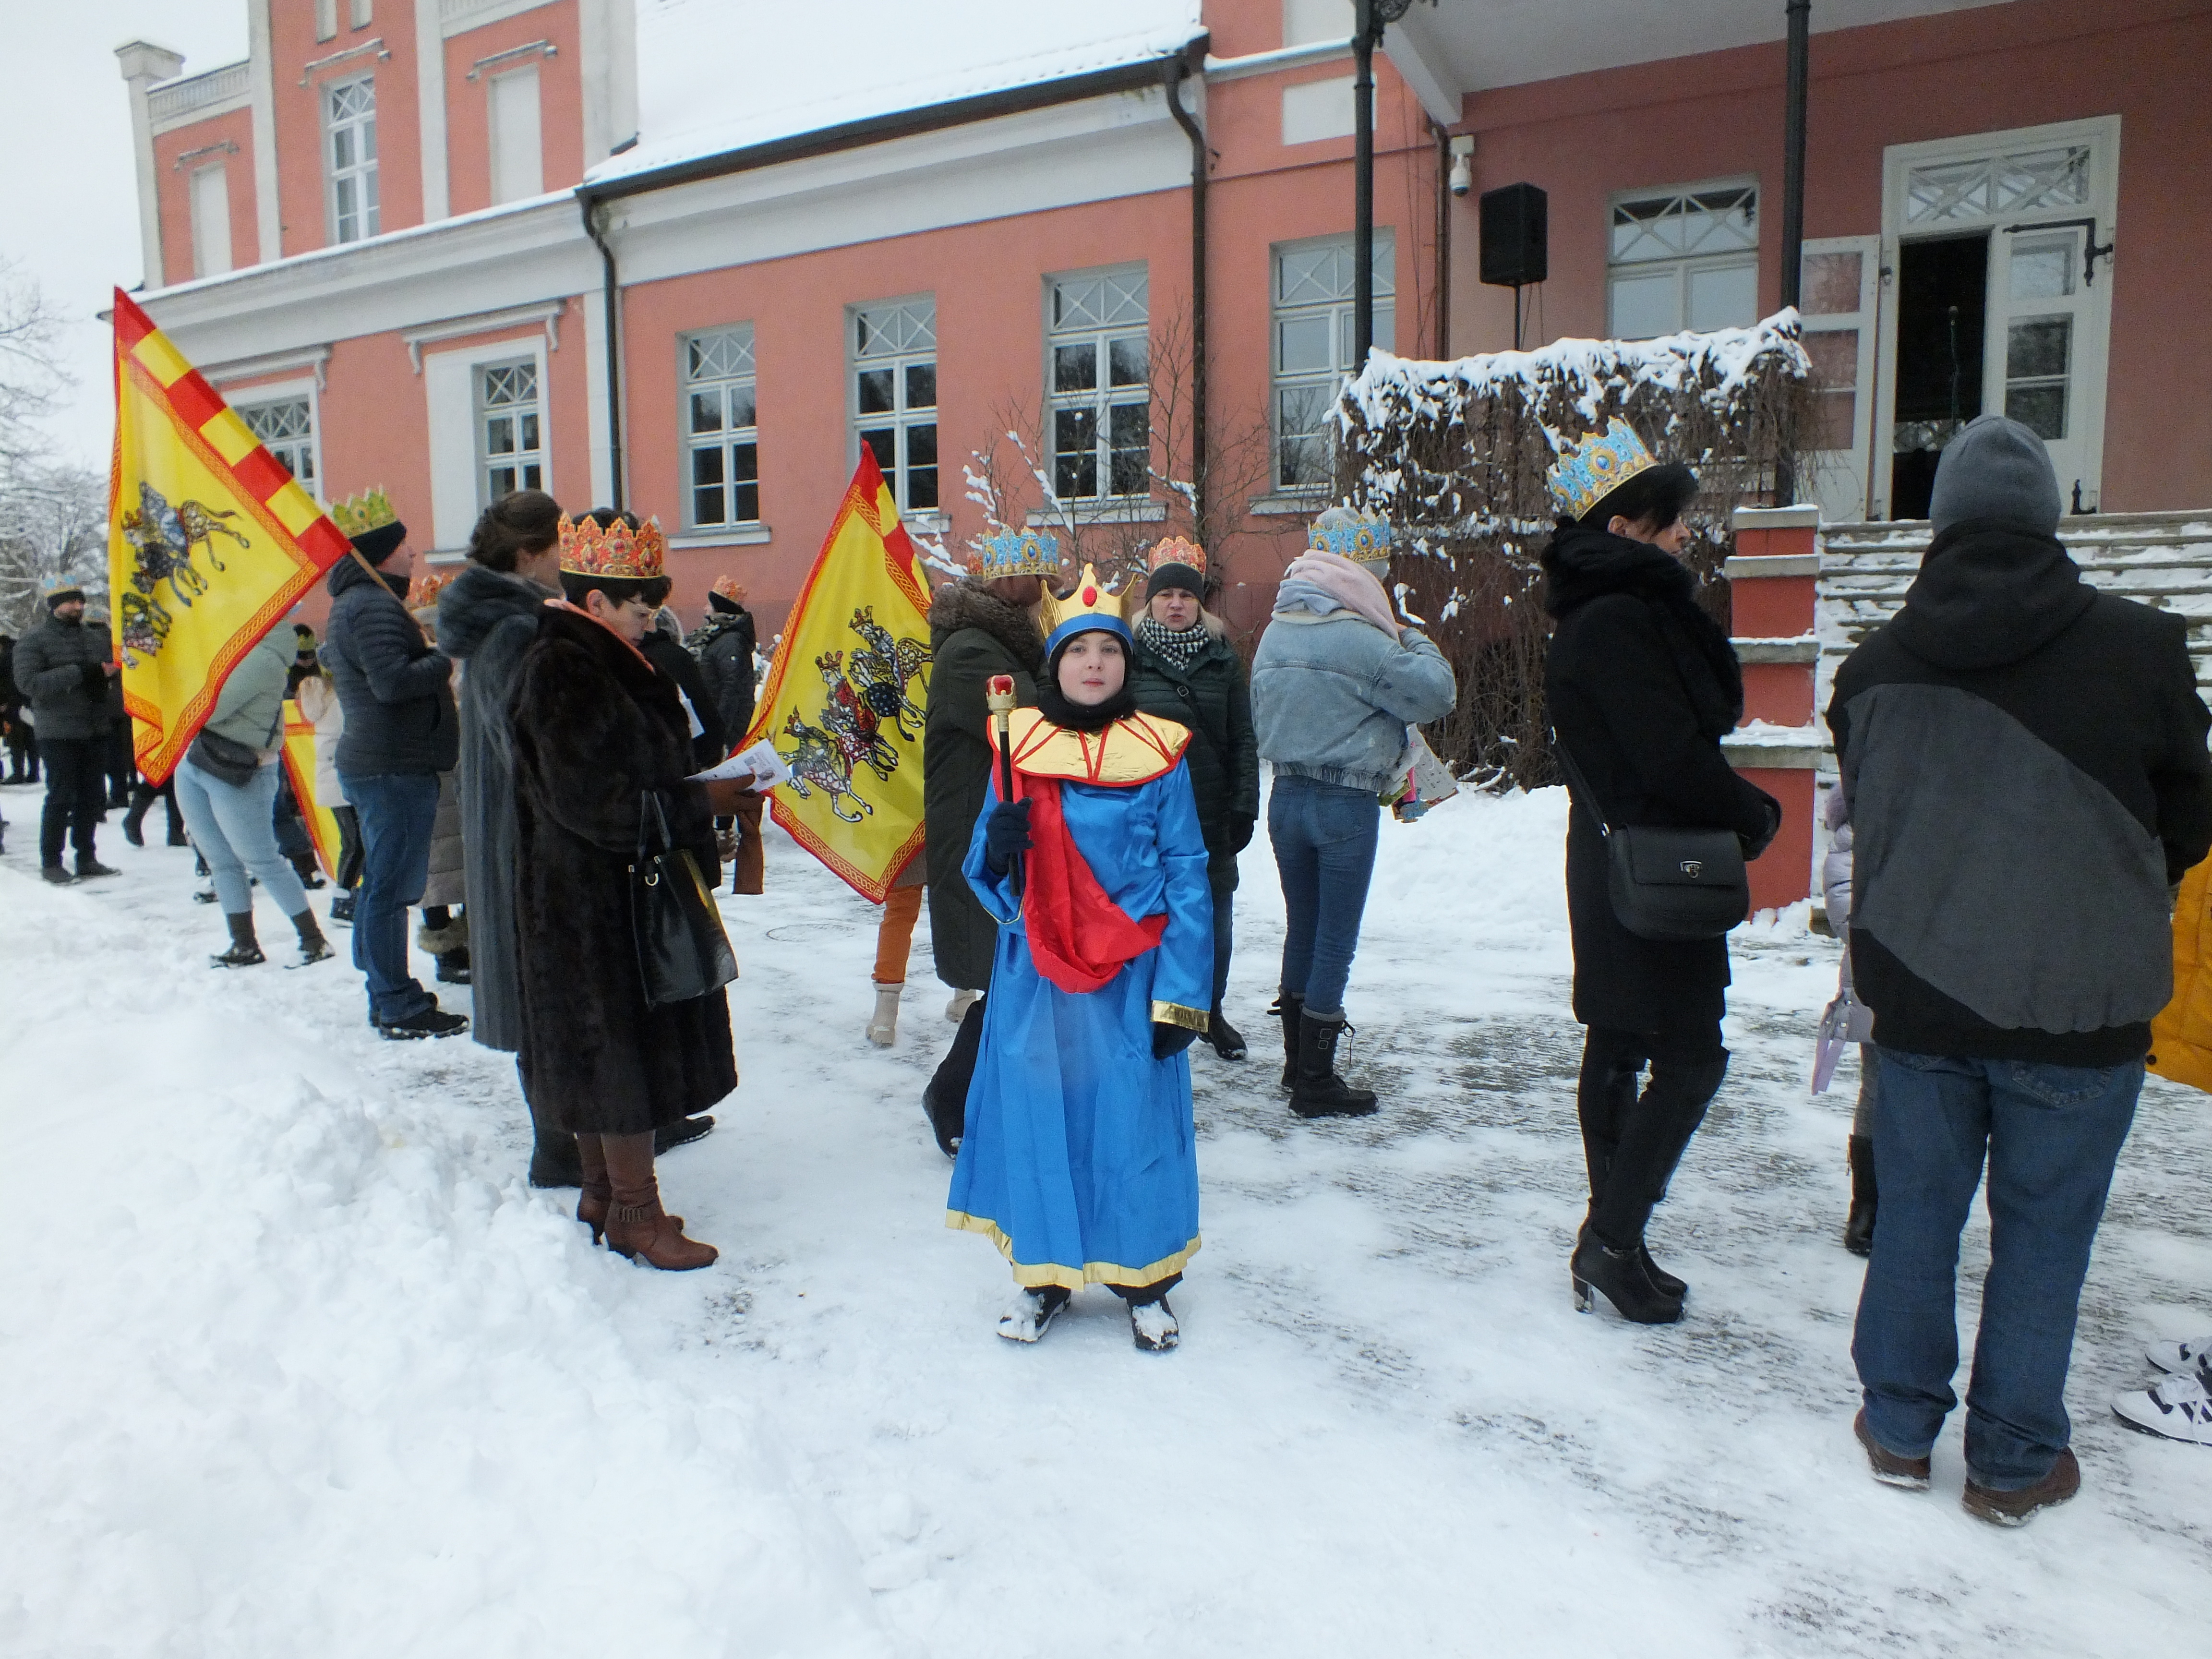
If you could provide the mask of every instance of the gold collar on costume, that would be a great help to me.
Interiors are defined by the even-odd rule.
[[[1079,732],[1056,726],[1033,707],[1013,709],[1010,717],[1010,744],[1013,767],[1025,775],[1114,787],[1136,786],[1155,780],[1172,769],[1189,741],[1190,732],[1179,723],[1139,713],[1123,718],[1097,732]],[[990,727],[993,748],[999,747],[995,722]]]

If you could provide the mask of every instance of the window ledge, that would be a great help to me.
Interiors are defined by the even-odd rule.
[[[941,536],[950,532],[951,526],[951,515],[939,511],[904,513],[902,522],[908,530],[918,530],[927,534]]]
[[[1325,509],[1330,504],[1330,493],[1325,489],[1316,489],[1310,491],[1281,493],[1254,498],[1248,504],[1249,512],[1256,515],[1311,515]]]
[[[696,530],[668,537],[666,544],[673,550],[684,550],[718,547],[765,544],[772,540],[772,528],[763,523],[722,529]]]
[[[1104,498],[1063,503],[1063,512],[1077,524],[1119,523],[1154,523],[1164,521],[1168,516],[1168,503],[1157,499],[1126,498]]]

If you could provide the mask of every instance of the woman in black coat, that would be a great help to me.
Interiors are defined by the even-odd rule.
[[[1233,896],[1238,882],[1237,856],[1252,839],[1258,808],[1258,750],[1252,714],[1249,672],[1224,636],[1221,620],[1202,610],[1206,556],[1195,544],[1179,538],[1164,540],[1151,550],[1144,606],[1135,614],[1127,681],[1139,712],[1176,721],[1194,732],[1185,757],[1208,858],[1214,912],[1214,957],[1212,1010],[1206,1039],[1224,1060],[1246,1058],[1247,1043],[1225,1018],[1223,1003],[1233,947]]]
[[[683,1235],[681,1219],[661,1210],[654,1170],[654,1132],[711,1107],[737,1086],[727,1000],[720,990],[688,1002],[647,1007],[632,932],[629,878],[647,793],[658,796],[674,845],[690,850],[710,890],[718,873],[710,818],[749,780],[696,784],[689,724],[673,685],[638,648],[666,591],[659,526],[609,513],[606,522],[560,520],[562,600],[544,607],[508,701],[516,786],[514,901],[522,1012],[519,1066],[535,1121],[576,1136],[583,1182],[577,1217],[622,1253],[671,1270],[708,1266],[717,1252]]]
[[[1726,633],[1697,605],[1693,576],[1677,557],[1689,537],[1680,516],[1697,490],[1687,467],[1656,465],[1624,425],[1600,441],[1623,450],[1595,479],[1571,461],[1553,471],[1571,510],[1543,556],[1547,608],[1556,622],[1546,667],[1546,694],[1553,734],[1613,824],[1732,829],[1753,857],[1779,828],[1778,804],[1731,770],[1719,746],[1742,715],[1742,676]],[[1577,1097],[1592,1200],[1571,1267],[1579,1304],[1588,1311],[1592,1286],[1638,1323],[1679,1320],[1686,1286],[1656,1266],[1644,1242],[1644,1227],[1727,1070],[1720,1030],[1729,977],[1725,938],[1675,942],[1645,940],[1621,926],[1610,901],[1607,851],[1592,802],[1574,788],[1567,847],[1567,884],[1574,964],[1573,1013],[1588,1029]],[[1592,501],[1607,471],[1632,475]],[[1579,477],[1586,492],[1577,504],[1571,488]]]

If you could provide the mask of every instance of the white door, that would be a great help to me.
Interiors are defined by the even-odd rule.
[[[1889,517],[1893,447],[1905,441],[1896,428],[1901,249],[1917,240],[1985,236],[1989,241],[1979,408],[2021,420],[2045,436],[2066,504],[2093,511],[2099,503],[2116,233],[2120,118],[2113,117],[1892,147],[1885,150],[1884,222],[1875,417],[1868,493],[1873,517]]]
[[[1805,349],[1812,360],[1816,386],[1816,434],[1810,446],[1808,490],[1827,522],[1854,522],[1867,517],[1873,417],[1880,238],[1869,235],[1806,241],[1803,247],[1800,303]]]

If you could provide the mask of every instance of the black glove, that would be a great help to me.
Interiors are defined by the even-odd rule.
[[[1255,818],[1239,814],[1230,819],[1230,848],[1232,852],[1241,852],[1248,847],[1254,836],[1255,823]]]
[[[1766,823],[1763,830],[1755,836],[1747,837],[1739,833],[1739,841],[1746,860],[1756,860],[1771,844],[1779,831],[1783,817],[1780,804],[1769,796],[1765,800]]]
[[[1152,1025],[1152,1048],[1155,1060],[1164,1060],[1182,1052],[1193,1043],[1199,1033],[1191,1028],[1165,1022],[1154,1022]]]
[[[1002,803],[994,808],[988,823],[985,844],[987,865],[994,874],[1004,875],[1012,868],[1017,857],[1032,847],[1029,823],[1031,801],[1024,799],[1016,802]]]
[[[85,663],[78,665],[84,689],[96,693],[104,690],[106,678],[100,665],[91,663]]]

